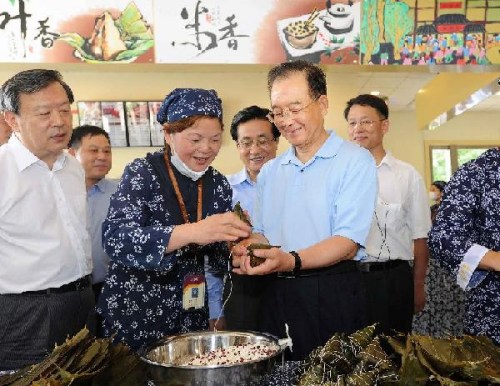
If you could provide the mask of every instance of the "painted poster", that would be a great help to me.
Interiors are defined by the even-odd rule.
[[[165,146],[165,141],[163,128],[161,124],[157,120],[157,114],[161,106],[162,102],[160,101],[153,101],[148,103],[150,118],[150,124],[151,138],[152,146],[157,146],[161,147]]]
[[[26,0],[3,0],[0,16],[0,62],[80,62],[91,63],[112,62],[119,63],[140,62],[145,63],[154,62],[154,38],[152,30],[153,12],[152,0],[92,0],[69,2],[62,0],[31,1]]]
[[[414,65],[445,64],[500,64],[500,3],[495,1],[437,0],[420,1],[416,0],[363,0],[360,53],[361,51],[361,64],[377,64],[386,65],[391,64]]]
[[[134,101],[132,102],[125,102],[126,117],[129,145],[132,146],[151,146],[151,134],[150,125],[149,108],[147,102],[138,102]]]
[[[326,8],[319,10],[315,7],[311,13],[280,20],[277,23],[277,29],[280,41],[286,52],[287,60],[302,59],[315,63],[325,62],[336,63],[358,63],[358,48],[360,29],[360,2],[356,0],[334,0],[326,2]]]
[[[317,63],[357,63],[359,56],[360,0],[291,0],[287,1],[273,0],[222,1],[218,0],[186,0],[181,2],[155,1],[155,10],[156,20],[162,20],[155,28],[155,57],[157,63],[279,63],[287,60],[301,58]]]

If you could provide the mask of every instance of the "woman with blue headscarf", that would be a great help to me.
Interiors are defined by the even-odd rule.
[[[98,312],[102,315],[105,334],[127,344],[135,350],[166,335],[208,328],[207,294],[204,273],[204,258],[208,256],[211,267],[226,269],[229,253],[226,242],[249,236],[251,228],[231,212],[231,188],[225,177],[210,166],[220,149],[222,140],[222,104],[214,90],[181,88],[173,90],[165,99],[156,118],[163,126],[167,145],[165,149],[135,160],[126,167],[117,191],[112,197],[107,218],[103,224],[103,245],[111,260],[102,295],[98,305]]]

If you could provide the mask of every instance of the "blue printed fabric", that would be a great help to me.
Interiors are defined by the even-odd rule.
[[[222,106],[221,101],[215,90],[211,90],[187,88],[177,88],[167,95],[160,108],[157,114],[157,121],[161,124],[168,122],[174,122],[189,117],[197,115],[211,116],[218,118],[222,118]]]
[[[456,279],[459,266],[463,260],[466,253],[474,243],[495,251],[500,251],[500,150],[496,148],[488,151],[476,159],[465,164],[456,172],[447,186],[434,224],[429,234],[429,244],[431,255],[439,261]],[[500,345],[500,273],[476,268],[472,276],[466,291],[466,312],[464,324],[465,332],[474,335],[486,335]]]
[[[106,336],[115,335],[114,340],[126,343],[135,350],[166,335],[208,328],[208,318],[207,297],[205,293],[205,307],[198,311],[182,311],[182,286],[186,274],[204,274],[204,257],[208,256],[211,266],[221,270],[227,267],[229,253],[226,243],[216,243],[204,246],[188,245],[166,255],[165,250],[175,226],[184,223],[181,212],[160,151],[142,159],[137,159],[127,166],[117,191],[111,198],[108,216],[103,224],[103,245],[111,262],[97,310],[104,318],[103,326]],[[231,188],[225,177],[210,167],[203,178],[203,217],[231,210]],[[197,183],[182,175],[174,170],[191,222],[196,221],[197,199]],[[161,186],[154,165],[159,168],[165,185]]]

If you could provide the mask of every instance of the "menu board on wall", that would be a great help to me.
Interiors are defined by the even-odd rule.
[[[140,102],[132,101],[130,102],[125,102],[126,118],[128,134],[129,144],[131,146],[151,146],[151,139],[150,122],[148,102]]]
[[[77,104],[78,109],[79,123],[81,125],[90,125],[97,126],[102,128],[103,123],[102,121],[102,117],[101,102],[95,101],[79,101]]]
[[[112,146],[123,147],[127,146],[127,138],[125,118],[124,106],[123,102],[105,102],[101,102],[102,109],[102,113],[103,129],[109,133],[111,144]]]
[[[148,103],[150,118],[150,124],[151,138],[152,146],[161,146],[161,147],[165,146],[165,141],[163,128],[161,124],[157,122],[157,114],[161,106],[162,102],[160,101],[152,101]]]
[[[77,104],[78,108],[79,122],[80,125],[92,125],[103,128],[110,135],[110,141],[112,146],[121,147],[127,147],[127,137],[123,102],[91,101],[79,101]]]

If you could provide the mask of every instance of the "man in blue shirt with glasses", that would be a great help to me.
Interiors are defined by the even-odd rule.
[[[263,296],[262,329],[280,337],[286,335],[285,322],[288,326],[293,343],[293,351],[289,358],[293,360],[302,360],[316,347],[325,343],[336,332],[350,333],[365,326],[365,303],[361,275],[354,260],[363,258],[363,247],[371,224],[376,196],[376,174],[375,163],[369,152],[325,129],[324,120],[328,110],[328,101],[325,73],[318,67],[305,61],[282,63],[270,70],[268,80],[272,109],[268,117],[292,146],[288,151],[267,163],[259,173],[254,219],[254,234],[233,248],[233,264],[235,272],[253,275],[275,273]],[[256,256],[266,258],[258,267],[251,267],[246,246],[254,242],[267,243],[281,247],[253,251]]]

